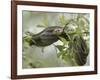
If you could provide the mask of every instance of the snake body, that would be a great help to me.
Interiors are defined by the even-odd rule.
[[[58,26],[52,26],[54,27],[49,27],[45,29],[39,33],[34,35],[32,35],[32,40],[30,45],[43,46],[48,46],[59,40],[58,36],[62,34],[63,30],[63,28]]]
[[[88,54],[89,52],[88,48],[84,39],[80,36],[76,36],[74,39],[73,43],[73,47],[75,51],[75,56],[74,57],[78,65],[84,65],[86,63]]]

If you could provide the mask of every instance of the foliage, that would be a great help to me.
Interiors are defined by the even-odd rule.
[[[66,26],[65,27],[65,32],[67,36],[68,34],[68,36],[70,40],[71,41],[68,41],[64,38],[63,37],[59,37],[62,42],[63,42],[63,46],[59,45],[56,45],[56,46],[58,49],[59,50],[58,57],[62,58],[63,60],[68,61],[68,58],[70,58],[71,62],[72,60],[73,65],[78,65],[77,60],[75,60],[75,55],[76,57],[75,53],[76,51],[74,47],[73,48],[74,44],[77,45],[81,46],[79,45],[81,44],[79,39],[78,44],[77,44],[74,42],[74,38],[77,36],[79,36],[83,37],[89,36],[89,23],[88,19],[83,16],[85,15],[79,14],[78,14],[76,18],[68,20],[65,20],[65,19],[63,14],[61,18],[62,26],[64,25],[66,21],[68,22]],[[75,26],[77,27],[75,28],[71,28],[70,26]],[[85,40],[88,42],[89,39]],[[67,45],[69,47],[64,47]],[[85,36],[84,35],[84,34],[88,34]],[[69,26],[67,25],[71,25]]]

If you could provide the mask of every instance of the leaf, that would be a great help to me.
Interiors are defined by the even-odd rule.
[[[29,42],[31,38],[31,36],[26,36],[24,37],[23,38],[23,39],[25,42]]]
[[[49,26],[48,17],[49,16],[45,15],[43,20],[43,24],[46,28],[47,27]]]
[[[68,54],[65,55],[64,54],[62,58],[66,61],[69,61],[71,58],[72,57]]]
[[[41,25],[37,25],[37,27],[40,27],[45,28],[47,26]]]
[[[58,54],[57,52],[57,56],[58,58],[62,55],[60,51]]]
[[[62,44],[67,45],[68,43],[66,39],[62,37],[59,37],[59,39],[64,43]]]
[[[57,56],[62,58],[63,60],[63,58],[66,53],[67,52],[63,50],[61,51],[57,54]]]
[[[54,47],[56,47],[60,50],[58,51],[63,51],[61,50],[65,49],[65,47],[61,45],[57,45]]]
[[[64,26],[66,24],[66,20],[63,14],[61,17],[60,15],[60,20],[61,26]]]

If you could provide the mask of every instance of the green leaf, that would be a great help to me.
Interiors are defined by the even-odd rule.
[[[42,25],[37,25],[37,27],[46,28],[46,26]]]
[[[71,58],[72,57],[68,54],[67,54],[63,56],[63,58],[65,61],[69,61]]]
[[[46,27],[50,26],[49,25],[48,17],[49,16],[45,15],[43,21],[43,25]]]
[[[61,45],[57,45],[54,47],[56,47],[60,50],[58,51],[63,51],[61,50],[65,49],[65,47]]]
[[[66,23],[67,20],[65,18],[64,15],[60,16],[59,20],[60,19],[61,26],[63,26],[64,27]]]
[[[59,37],[59,39],[64,43],[62,44],[67,45],[68,43],[66,39],[62,37]]]
[[[32,37],[30,36],[25,36],[27,37],[23,37],[23,39],[24,41],[29,42],[30,41]]]
[[[58,54],[57,52],[57,56],[58,58],[62,55],[60,51]]]
[[[57,56],[62,58],[63,60],[63,58],[66,53],[67,52],[63,50],[61,51],[57,54]]]

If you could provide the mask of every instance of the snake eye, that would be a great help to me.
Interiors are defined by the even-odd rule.
[[[58,28],[59,29],[55,29],[55,32],[60,33],[62,32],[62,29]]]
[[[58,32],[62,31],[59,29],[54,30],[57,32]]]
[[[62,29],[60,28],[58,28],[54,30],[53,33],[57,35],[61,35],[62,31]]]

